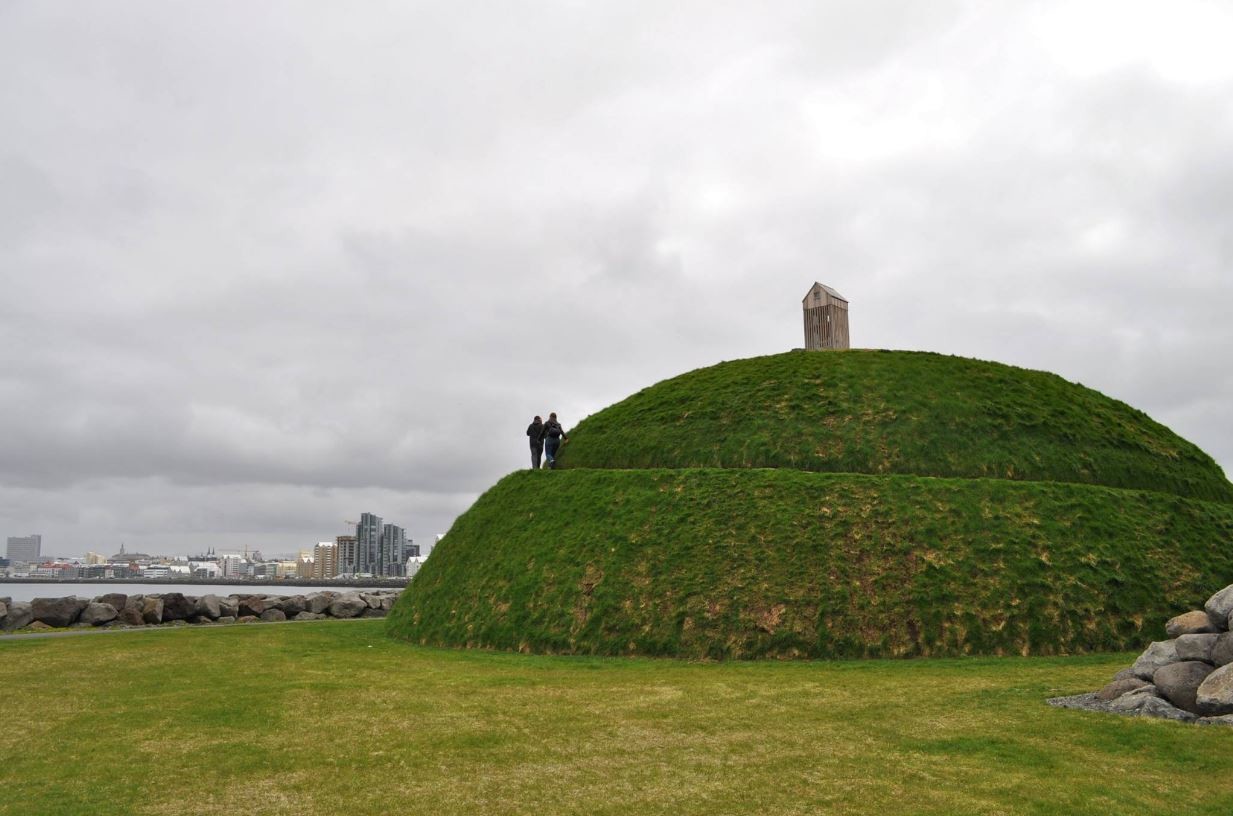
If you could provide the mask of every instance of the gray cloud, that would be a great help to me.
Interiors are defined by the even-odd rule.
[[[13,1],[0,12],[0,419],[0,525],[9,535],[41,530],[55,552],[137,546],[179,553],[211,544],[287,552],[339,533],[341,520],[368,509],[403,523],[421,540],[443,529],[499,476],[524,464],[522,430],[532,414],[556,410],[570,423],[652,382],[702,365],[799,346],[799,296],[817,278],[852,298],[854,345],[938,350],[1056,371],[1142,408],[1230,465],[1228,373],[1232,190],[1230,14],[1204,3],[1179,4],[1162,20],[1151,4],[1052,3],[1020,8],[889,2],[826,4],[542,4],[532,8],[425,4],[345,9],[331,4],[131,2],[96,8]]]

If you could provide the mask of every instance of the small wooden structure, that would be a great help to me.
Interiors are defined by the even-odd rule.
[[[819,283],[815,282],[802,301],[804,320],[805,350],[842,349],[849,349],[848,301],[834,289]]]

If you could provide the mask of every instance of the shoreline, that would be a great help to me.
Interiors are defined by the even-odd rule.
[[[239,578],[198,579],[150,578],[47,578],[0,578],[0,584],[20,584],[57,585],[62,584],[83,585],[139,584],[189,586],[241,586],[250,585],[254,587],[317,587],[322,586],[392,588],[406,588],[409,580],[392,580],[387,578],[309,579],[304,578],[252,581]]]

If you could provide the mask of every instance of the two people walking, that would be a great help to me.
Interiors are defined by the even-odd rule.
[[[529,438],[533,469],[541,469],[541,455],[546,453],[546,459],[543,466],[550,469],[555,468],[556,455],[560,445],[569,440],[558,420],[555,413],[550,413],[548,421],[544,422],[539,416],[535,416],[526,433]]]

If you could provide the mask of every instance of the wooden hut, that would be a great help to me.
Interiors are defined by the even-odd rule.
[[[848,301],[834,289],[819,283],[815,282],[802,301],[804,320],[805,346],[806,350],[849,349]]]

